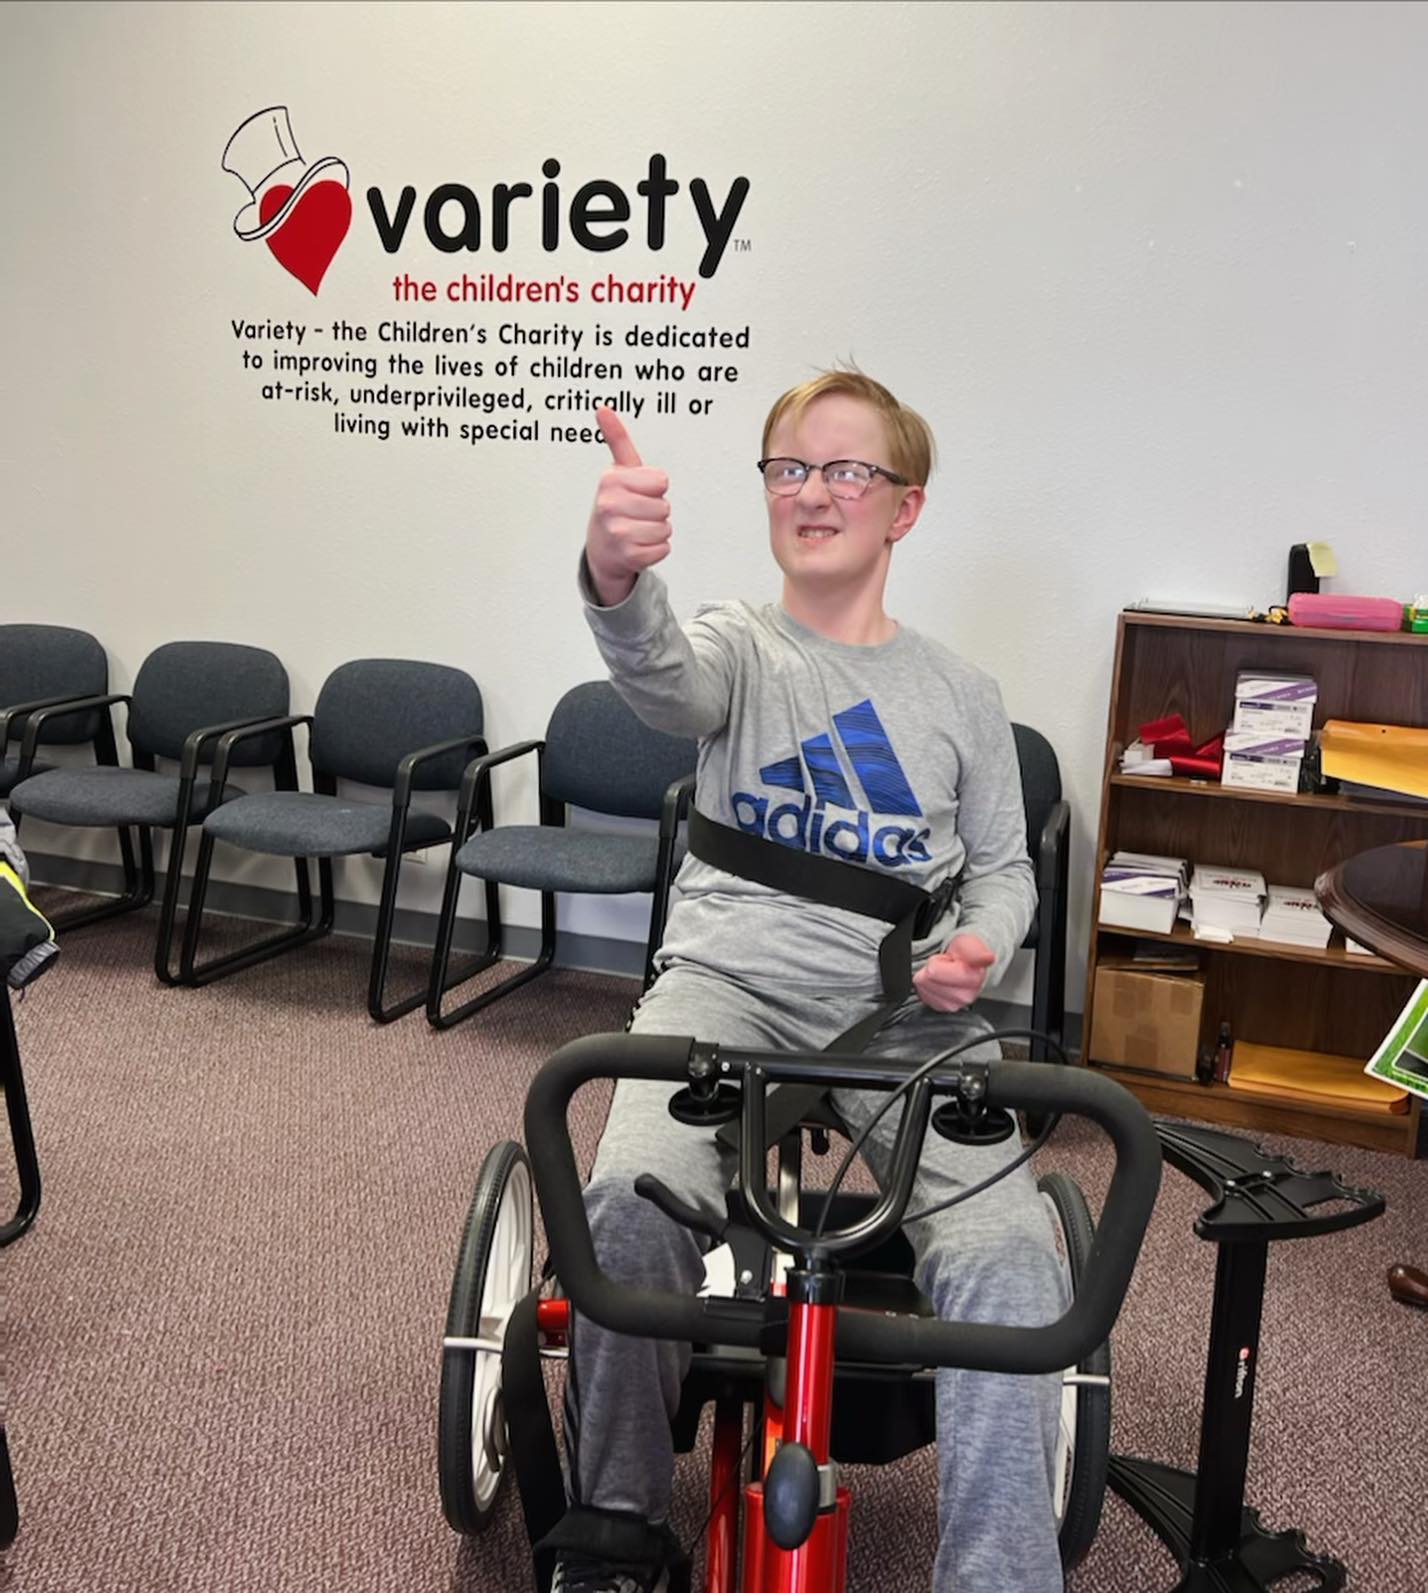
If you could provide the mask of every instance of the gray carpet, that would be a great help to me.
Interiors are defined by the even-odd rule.
[[[544,1056],[577,1033],[618,1028],[636,988],[626,980],[556,972],[451,1033],[435,1034],[418,1014],[379,1029],[364,1015],[365,947],[337,938],[200,992],[161,990],[149,968],[153,913],[69,936],[60,965],[18,1006],[17,1021],[45,1183],[36,1227],[3,1255],[5,1411],[23,1516],[2,1580],[12,1593],[504,1593],[530,1586],[518,1508],[507,1496],[493,1532],[467,1544],[441,1518],[435,1479],[435,1406],[445,1302],[465,1211],[484,1150],[518,1131],[523,1089]],[[1283,1140],[1273,1146],[1389,1194],[1387,1217],[1352,1233],[1272,1248],[1248,1497],[1272,1528],[1301,1527],[1313,1547],[1342,1556],[1360,1593],[1411,1593],[1428,1585],[1424,1516],[1428,1317],[1389,1302],[1382,1275],[1393,1259],[1428,1260],[1428,1187],[1423,1166],[1372,1153]],[[1194,1459],[1214,1255],[1190,1233],[1205,1197],[1170,1171],[1115,1343],[1115,1447],[1185,1465]],[[931,1453],[891,1468],[851,1471],[856,1514],[849,1586],[857,1593],[927,1586],[935,1533]],[[1174,1566],[1139,1520],[1113,1498],[1091,1557],[1070,1583],[1072,1593],[1124,1593],[1173,1587]],[[1041,1160],[1077,1175],[1096,1203],[1110,1162],[1090,1128],[1066,1127]],[[705,1514],[698,1456],[681,1461],[675,1523],[688,1535]],[[604,1116],[603,1094],[577,1101],[575,1128],[587,1160]],[[421,971],[410,955],[397,961],[394,991]],[[9,1156],[0,1169],[0,1199],[14,1203]]]

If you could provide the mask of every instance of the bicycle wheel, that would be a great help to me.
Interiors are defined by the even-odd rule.
[[[1055,1501],[1062,1566],[1069,1571],[1086,1558],[1099,1526],[1107,1483],[1110,1448],[1111,1408],[1109,1384],[1092,1385],[1063,1381],[1056,1470]],[[1084,1195],[1073,1179],[1063,1173],[1050,1173],[1037,1180],[1039,1189],[1050,1210],[1057,1233],[1057,1242],[1069,1271],[1073,1295],[1084,1271],[1094,1238],[1094,1224]],[[1082,1375],[1109,1377],[1111,1364],[1109,1340],[1095,1349],[1074,1370]]]
[[[489,1525],[506,1471],[508,1440],[501,1386],[501,1353],[507,1324],[513,1309],[531,1288],[534,1238],[532,1181],[528,1159],[520,1144],[510,1140],[493,1146],[483,1162],[465,1225],[447,1313],[438,1414],[438,1468],[443,1512],[451,1528],[466,1535],[479,1534]]]

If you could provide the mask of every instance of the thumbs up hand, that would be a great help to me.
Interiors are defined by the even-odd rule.
[[[601,476],[587,530],[586,561],[595,594],[603,606],[613,606],[628,596],[640,571],[664,559],[670,551],[671,530],[667,475],[663,471],[644,465],[620,417],[609,407],[597,408],[595,417],[612,455],[612,463]]]
[[[979,937],[969,932],[954,936],[943,952],[934,954],[914,976],[913,983],[919,997],[925,1004],[937,1011],[954,1012],[968,1006],[977,998],[996,959],[995,954]]]

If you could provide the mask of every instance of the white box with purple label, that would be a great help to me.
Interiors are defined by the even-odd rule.
[[[1310,737],[1317,698],[1317,685],[1311,677],[1242,672],[1236,680],[1233,730],[1258,732],[1268,735],[1293,736],[1303,741]]]
[[[1291,792],[1298,791],[1305,744],[1303,739],[1254,731],[1226,731],[1221,781],[1224,786]]]

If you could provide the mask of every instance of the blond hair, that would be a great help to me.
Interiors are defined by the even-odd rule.
[[[788,390],[774,402],[764,425],[761,451],[767,456],[773,431],[784,418],[796,423],[812,403],[821,397],[837,394],[850,396],[871,406],[883,421],[888,439],[890,468],[913,484],[925,487],[935,460],[935,445],[929,425],[919,414],[899,402],[889,389],[856,369],[833,368]]]

